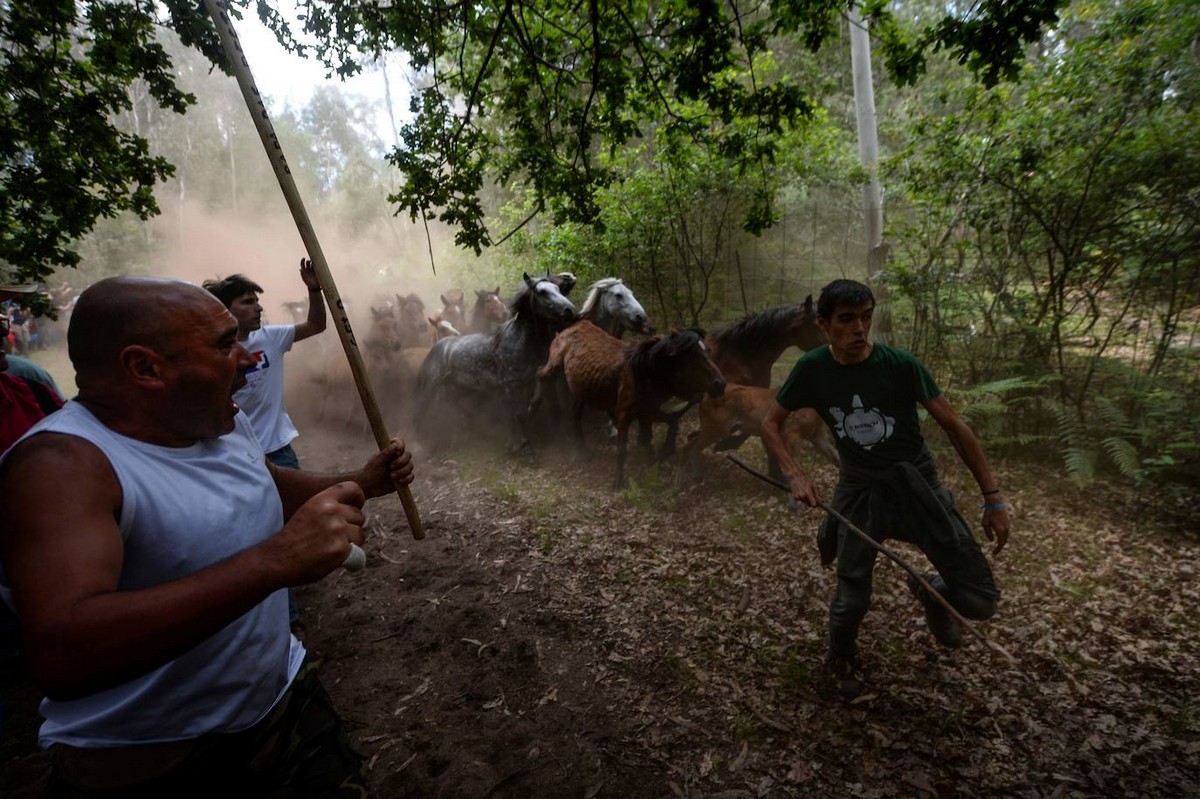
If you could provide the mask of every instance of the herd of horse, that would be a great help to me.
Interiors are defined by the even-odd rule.
[[[809,350],[823,343],[812,298],[752,314],[709,333],[693,327],[657,334],[644,308],[620,278],[610,277],[594,282],[578,309],[569,296],[577,280],[569,273],[543,277],[524,275],[515,295],[506,303],[498,290],[479,290],[470,309],[463,290],[441,293],[441,309],[430,315],[418,295],[395,296],[396,302],[372,309],[372,326],[364,341],[364,352],[384,402],[407,406],[413,431],[424,446],[434,450],[453,444],[458,436],[482,423],[489,428],[504,428],[513,450],[529,453],[534,437],[543,440],[563,427],[569,410],[576,445],[584,450],[584,413],[591,408],[605,413],[616,439],[617,457],[614,487],[625,486],[628,435],[633,422],[639,423],[638,444],[651,450],[653,424],[667,425],[658,459],[674,456],[680,420],[689,409],[699,405],[699,426],[680,453],[677,481],[680,485],[704,448],[736,448],[747,436],[759,436],[762,419],[775,401],[771,383],[772,366],[789,346]],[[793,413],[783,433],[790,450],[796,455],[804,441],[835,464],[838,457],[829,434],[815,413]]]

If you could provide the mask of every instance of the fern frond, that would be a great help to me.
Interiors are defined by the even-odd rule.
[[[1127,440],[1119,436],[1110,436],[1103,439],[1102,444],[1104,450],[1122,475],[1132,479],[1136,482],[1140,482],[1144,474],[1142,469],[1138,452],[1135,446]]]
[[[1124,436],[1131,435],[1133,432],[1131,423],[1125,411],[1111,399],[1103,395],[1095,395],[1095,400],[1097,411],[1097,415],[1100,421],[1109,432]]]
[[[1075,447],[1070,447],[1063,452],[1064,461],[1070,479],[1081,485],[1085,485],[1094,479],[1096,464],[1096,452]]]
[[[1063,405],[1057,405],[1052,408],[1058,425],[1059,436],[1067,446],[1076,446],[1086,440],[1086,432],[1082,421],[1074,409]]]
[[[1032,379],[1021,376],[1013,376],[957,390],[956,393],[966,398],[979,398],[997,395],[1002,395],[1014,391],[1040,388],[1044,385],[1044,381],[1040,379]]]

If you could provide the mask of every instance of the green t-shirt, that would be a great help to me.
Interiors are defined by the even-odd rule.
[[[797,363],[777,394],[779,404],[791,411],[803,408],[815,409],[834,433],[840,456],[848,466],[874,470],[884,469],[898,462],[915,460],[924,446],[917,413],[917,404],[932,399],[941,393],[930,373],[916,357],[902,350],[875,343],[867,359],[857,364],[841,365],[832,358],[828,345],[810,350]]]

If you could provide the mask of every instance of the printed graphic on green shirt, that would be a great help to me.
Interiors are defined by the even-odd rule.
[[[855,394],[852,401],[852,407],[849,413],[838,407],[830,407],[829,412],[835,421],[834,431],[839,438],[846,437],[868,450],[874,446],[887,440],[892,436],[895,428],[895,418],[886,415],[878,408],[864,409],[860,396]]]

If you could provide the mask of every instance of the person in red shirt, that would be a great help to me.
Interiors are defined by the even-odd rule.
[[[62,407],[63,400],[56,387],[35,378],[9,373],[9,357],[0,346],[0,453],[4,452],[39,420]],[[24,658],[15,617],[4,601],[0,603],[0,674],[23,668]],[[10,318],[0,309],[0,339],[8,337]],[[0,287],[0,299],[4,298],[3,287]]]
[[[8,373],[8,356],[0,349],[0,452],[6,450],[34,424],[47,415],[62,407],[63,399],[53,387],[41,381]],[[0,337],[7,336],[10,322],[7,315],[0,314]]]

